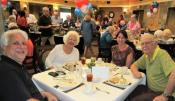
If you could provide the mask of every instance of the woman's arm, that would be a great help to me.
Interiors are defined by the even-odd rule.
[[[133,53],[131,52],[132,53],[128,54],[126,61],[126,65],[129,69],[133,61]]]
[[[52,67],[53,63],[53,62],[55,59],[55,57],[60,58],[56,56],[58,55],[56,54],[59,54],[59,50],[56,48],[58,46],[55,46],[55,48],[52,49],[48,55],[45,61],[45,64],[47,68],[50,67]]]

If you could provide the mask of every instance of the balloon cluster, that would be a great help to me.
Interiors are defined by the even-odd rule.
[[[87,14],[89,10],[91,10],[93,8],[91,3],[88,2],[88,0],[75,0],[76,7],[74,12],[76,16],[80,16],[83,14],[81,13]]]
[[[153,1],[151,6],[150,7],[149,11],[147,12],[147,16],[150,17],[153,15],[151,14],[155,14],[159,11],[158,10],[159,5],[157,1]]]
[[[4,9],[10,9],[12,6],[11,2],[8,2],[8,0],[1,0],[3,10]]]

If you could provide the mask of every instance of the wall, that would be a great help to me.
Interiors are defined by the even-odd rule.
[[[118,21],[119,17],[123,12],[122,13],[122,8],[120,7],[103,7],[105,8],[100,8],[104,11],[104,15],[107,15],[105,14],[109,15],[109,12],[112,11],[113,11],[115,15],[113,19],[113,21],[117,21],[116,22]]]
[[[4,24],[3,15],[2,5],[0,5],[0,36],[4,31],[4,26],[3,28]]]

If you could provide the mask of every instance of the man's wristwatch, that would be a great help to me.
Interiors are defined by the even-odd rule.
[[[162,95],[163,96],[169,99],[172,95],[165,92],[163,92]]]

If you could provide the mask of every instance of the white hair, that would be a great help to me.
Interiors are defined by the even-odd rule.
[[[132,14],[131,17],[136,19],[136,14]]]
[[[74,31],[70,31],[65,35],[63,37],[63,42],[66,43],[67,43],[69,37],[72,35],[76,36],[77,39],[76,44],[77,46],[80,40],[80,37],[78,32]]]
[[[10,36],[19,34],[24,37],[26,41],[28,40],[28,36],[27,33],[19,29],[12,29],[14,30],[9,30],[5,32],[1,35],[0,41],[0,45],[1,47],[6,46],[8,45],[10,40],[9,41]]]
[[[12,22],[8,24],[8,29],[18,29],[18,27],[17,23],[13,22]]]
[[[158,41],[157,37],[152,34],[149,33],[145,33],[141,35],[141,40],[146,39],[148,39],[152,41],[157,42]]]
[[[154,32],[154,36],[159,39],[162,39],[164,35],[163,31],[161,30],[157,30]]]

